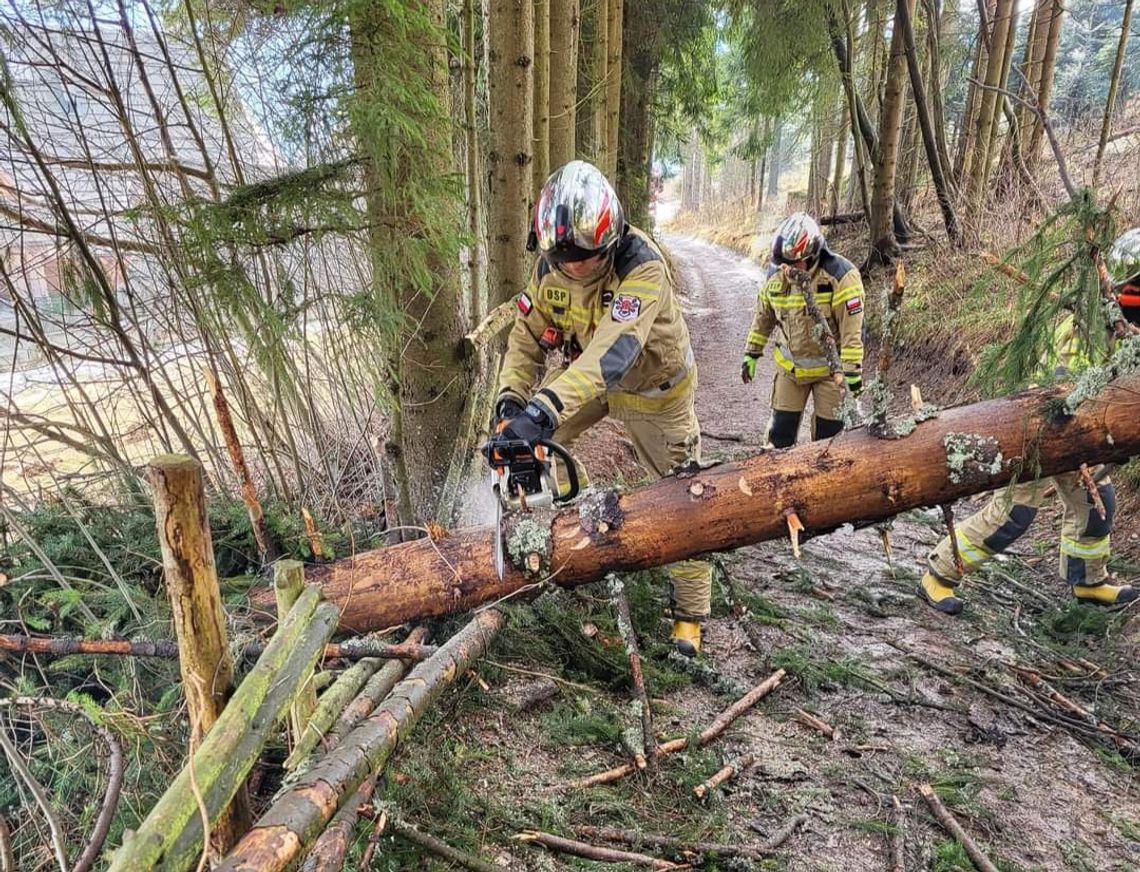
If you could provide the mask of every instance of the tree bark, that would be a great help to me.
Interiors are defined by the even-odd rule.
[[[1140,421],[1133,398],[1140,387],[1140,375],[1124,376],[1069,418],[1051,418],[1050,405],[1065,395],[1061,388],[1042,389],[942,412],[937,418],[922,423],[906,438],[884,442],[859,429],[837,438],[713,467],[685,478],[671,477],[636,491],[599,497],[601,508],[574,507],[555,514],[551,523],[533,512],[509,516],[509,522],[534,521],[540,529],[529,545],[519,533],[506,532],[508,551],[513,540],[521,557],[542,551],[541,563],[557,584],[572,586],[599,579],[608,572],[645,568],[786,535],[785,509],[795,510],[808,531],[824,532],[854,520],[879,520],[919,506],[938,505],[1006,484],[1035,465],[1043,476],[1078,468],[1080,464],[1123,460],[1140,452]],[[493,562],[494,536],[490,528],[467,528],[445,538],[371,551],[310,570],[309,579],[322,585],[328,597],[342,606],[345,629],[370,630],[464,609],[510,594],[536,580],[509,563],[503,580],[497,578]],[[979,467],[951,477],[944,440],[951,433],[977,433],[991,440],[1004,459],[985,473]],[[606,532],[599,534],[595,517],[605,521]]]
[[[551,42],[550,17],[552,0],[534,0],[534,69],[533,122],[534,156],[532,168],[532,200],[536,200],[542,185],[551,172],[550,155]]]
[[[608,146],[609,142],[608,127],[608,68],[610,52],[609,43],[609,21],[608,0],[593,0],[591,30],[592,34],[590,70],[590,84],[588,105],[592,108],[592,135],[591,140],[593,163],[605,174],[609,163]]]
[[[225,624],[225,612],[220,595],[206,505],[203,468],[199,461],[184,455],[165,455],[154,458],[148,468],[148,477],[153,490],[157,531],[163,558],[164,579],[172,610],[173,623],[178,644],[180,670],[190,726],[190,747],[199,748],[221,714],[233,691],[234,663],[229,652]],[[252,818],[243,780],[234,786],[232,806],[216,809],[221,814],[211,832],[211,848],[219,855],[224,854],[249,826]]]
[[[482,185],[479,164],[478,124],[476,110],[476,89],[477,81],[476,58],[476,0],[463,0],[463,44],[464,48],[463,67],[465,160],[467,207],[467,229],[469,236],[468,262],[469,284],[469,320],[471,325],[478,324],[486,307],[482,292],[481,265],[483,238],[481,210]],[[548,146],[544,145],[542,156],[548,158]],[[543,113],[549,111],[544,102]]]
[[[286,615],[305,589],[304,566],[297,560],[283,560],[274,565],[274,588],[278,616]],[[317,694],[312,671],[304,679],[293,703],[290,708],[289,717],[293,745],[300,741],[310,718],[317,705]]]
[[[952,201],[952,197],[937,145],[937,140],[926,99],[926,89],[922,80],[915,42],[911,12],[912,5],[904,0],[896,0],[896,28],[901,32],[905,46],[906,62],[908,67],[923,143],[948,237],[953,245],[960,246],[963,242]]]
[[[324,644],[336,627],[337,611],[331,603],[321,603],[318,590],[309,587],[281,623],[268,648],[234,694],[223,713],[188,762],[134,833],[126,837],[110,863],[110,872],[145,869],[176,870],[190,869],[200,853],[203,833],[199,802],[204,804],[213,830],[219,815],[241,785],[294,698],[304,676],[310,674]]]
[[[390,320],[385,369],[390,433],[384,451],[399,518],[388,518],[390,528],[434,518],[454,447],[454,424],[462,417],[468,394],[468,374],[459,357],[463,328],[458,275],[458,244],[463,224],[456,187],[446,181],[455,176],[449,137],[434,135],[447,120],[448,88],[443,0],[352,5],[348,20],[355,87],[352,112],[355,137],[363,159],[374,293]],[[392,63],[404,64],[409,87],[395,92],[387,87]],[[414,120],[424,136],[385,122],[395,112]]]
[[[607,67],[607,93],[606,97],[607,117],[607,164],[604,170],[611,182],[617,178],[617,166],[620,135],[623,71],[623,28],[624,0],[608,0],[607,12],[608,42],[609,53]]]
[[[980,20],[974,55],[974,59],[965,108],[960,122],[953,176],[956,187],[960,190],[964,187],[969,171],[969,161],[973,149],[977,126],[977,118],[980,110],[983,91],[976,83],[984,80],[989,60],[989,48],[990,44],[989,23],[993,21],[993,15],[997,0],[983,0],[978,5],[987,10],[987,15]]]
[[[421,717],[451,683],[481,657],[505,621],[502,613],[494,609],[480,612],[463,630],[450,639],[433,658],[418,664],[374,713],[352,730],[339,745],[279,796],[221,864],[215,867],[215,872],[238,872],[243,869],[276,872],[289,868],[365,779],[382,769],[397,744],[407,738]]]
[[[1038,35],[1044,33],[1044,43],[1041,55],[1039,77],[1030,80],[1036,92],[1038,105],[1043,112],[1048,115],[1055,76],[1056,59],[1059,47],[1064,12],[1064,8],[1060,0],[1051,0],[1046,16],[1038,25]],[[1024,153],[1026,162],[1032,167],[1038,158],[1045,132],[1040,116],[1034,114],[1033,125]]]
[[[529,278],[526,248],[533,172],[532,166],[534,91],[532,64],[534,41],[534,0],[488,0],[486,21],[491,144],[487,157],[489,178],[488,308],[493,308],[510,299],[526,287]]]
[[[1002,73],[1006,68],[1006,50],[1015,0],[998,0],[996,8],[984,83],[986,87],[978,97],[979,103],[972,143],[966,158],[967,185],[966,190],[966,211],[972,220],[979,214],[989,178],[992,141],[991,135],[994,125],[1000,97],[995,89],[1002,87]]]
[[[774,129],[772,135],[772,142],[769,150],[770,154],[768,168],[767,195],[770,200],[778,195],[778,188],[781,169],[781,159],[783,128],[784,126],[782,118],[775,118],[774,123]]]
[[[898,254],[898,246],[894,231],[893,221],[896,198],[896,184],[903,115],[905,105],[907,62],[901,28],[895,26],[892,34],[883,108],[880,118],[879,147],[874,163],[874,183],[871,200],[870,226],[872,257],[882,262],[889,262]],[[914,10],[914,0],[905,0],[910,14]]]
[[[1124,10],[1119,42],[1105,107],[1104,116],[1094,166],[1092,188],[1097,188],[1104,155],[1111,127],[1130,31],[1133,8],[1133,0],[1126,0]]]
[[[549,72],[550,84],[550,166],[552,172],[575,158],[578,49],[580,24],[578,0],[550,0],[550,43],[551,47]]]
[[[935,0],[924,0],[924,8],[927,14],[928,24],[927,33],[929,64],[930,69],[928,94],[930,99],[931,119],[934,127],[939,156],[947,185],[953,186],[952,166],[946,134],[946,122],[943,95],[944,82],[941,47],[942,22]],[[946,4],[941,13],[946,14]]]
[[[620,120],[617,157],[617,191],[628,221],[638,226],[648,227],[651,176],[652,126],[650,111],[654,98],[658,58],[656,47],[660,24],[649,15],[632,14],[622,29],[622,80],[620,98]]]

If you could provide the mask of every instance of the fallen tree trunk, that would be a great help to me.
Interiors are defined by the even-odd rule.
[[[537,575],[508,564],[502,580],[494,572],[494,532],[488,527],[461,529],[444,538],[421,540],[359,554],[331,564],[308,568],[308,582],[321,584],[326,597],[342,607],[341,628],[359,632],[395,626],[413,620],[466,609],[510,595],[545,578],[567,587],[602,579],[608,572],[654,567],[706,553],[727,550],[787,535],[786,511],[795,512],[808,532],[828,532],[847,522],[880,520],[916,507],[940,505],[1023,478],[1075,470],[1082,464],[1121,461],[1140,453],[1140,374],[1119,378],[1068,418],[1059,411],[1066,393],[1060,388],[1041,389],[949,410],[918,424],[906,438],[882,440],[863,430],[850,430],[828,441],[815,442],[673,477],[627,493],[600,492],[561,512],[516,514],[505,519],[506,550],[516,564],[539,563]],[[264,608],[272,592],[254,592],[255,603]]]

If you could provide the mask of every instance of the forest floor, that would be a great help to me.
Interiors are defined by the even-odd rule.
[[[721,843],[758,844],[801,814],[807,822],[763,862],[705,859],[703,869],[886,870],[895,832],[904,839],[907,869],[973,869],[959,845],[936,823],[916,788],[927,782],[1001,870],[1140,870],[1140,789],[1132,766],[1112,739],[1078,722],[1064,725],[1065,712],[1029,689],[1017,670],[1030,670],[1124,735],[1140,734],[1140,687],[1132,669],[1140,626],[1134,610],[1117,614],[1074,604],[1056,574],[1058,514],[1042,510],[1028,537],[968,581],[965,613],[954,619],[934,612],[913,596],[925,555],[945,532],[939,511],[914,511],[894,520],[889,558],[876,529],[844,529],[807,541],[798,560],[787,542],[770,542],[721,556],[700,670],[688,670],[668,653],[664,575],[646,572],[627,578],[660,738],[701,730],[742,692],[782,666],[790,679],[705,749],[669,756],[647,771],[606,787],[561,790],[559,782],[624,762],[619,733],[630,720],[628,673],[607,594],[602,584],[554,594],[511,611],[509,625],[480,671],[490,691],[473,682],[427,719],[389,769],[386,791],[416,823],[509,869],[635,868],[591,863],[511,841],[514,832],[531,827],[573,836],[578,825],[605,825]],[[760,267],[728,250],[689,237],[665,236],[679,274],[700,374],[698,401],[706,460],[730,459],[759,449],[768,412],[769,358],[751,387],[739,382],[739,355],[749,324]],[[619,426],[606,421],[577,446],[595,480],[634,482],[640,476]],[[730,760],[755,754],[754,766],[699,801],[692,789]],[[391,844],[376,869],[453,868]],[[1117,571],[1135,579],[1140,544],[1131,531],[1118,540]],[[814,713],[839,731],[833,742],[794,719],[799,708]],[[931,402],[957,391],[940,377],[920,386]],[[553,681],[554,697],[534,706],[519,701]],[[925,371],[913,344],[903,378]],[[976,498],[955,507],[960,518],[981,505]]]

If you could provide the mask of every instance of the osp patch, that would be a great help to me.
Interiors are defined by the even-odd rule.
[[[855,315],[861,313],[863,310],[863,305],[861,297],[856,297],[846,301],[846,308],[848,315]]]
[[[517,307],[524,316],[529,315],[533,308],[533,304],[531,299],[526,292],[522,292],[518,297],[516,301]]]
[[[628,322],[637,318],[640,313],[641,303],[641,299],[633,295],[621,294],[615,297],[612,304],[611,311],[613,319],[618,322]]]

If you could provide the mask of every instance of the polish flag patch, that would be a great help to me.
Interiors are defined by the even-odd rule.
[[[640,312],[641,304],[641,299],[631,295],[622,294],[615,296],[613,301],[611,311],[613,319],[619,322],[626,322],[631,321],[637,318]]]
[[[533,308],[533,304],[531,298],[524,292],[518,296],[516,301],[518,309],[524,316],[529,315]]]
[[[863,305],[861,297],[857,297],[847,301],[846,304],[847,313],[850,315],[860,314],[863,310]]]

